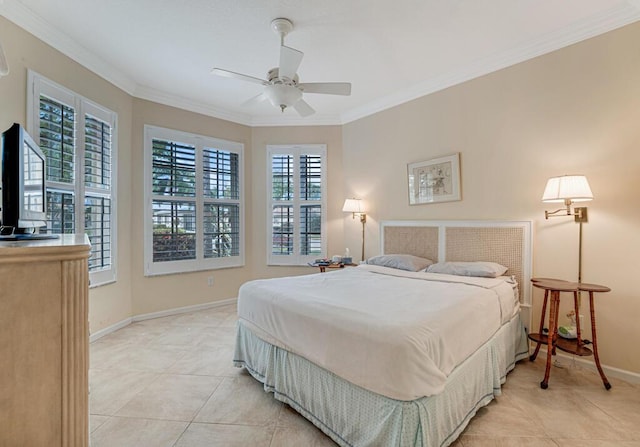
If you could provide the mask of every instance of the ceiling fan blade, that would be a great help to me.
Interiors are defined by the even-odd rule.
[[[267,99],[265,95],[262,93],[259,94],[249,99],[241,104],[242,107],[251,107],[256,105],[262,102]]]
[[[298,112],[300,116],[304,117],[309,116],[315,113],[315,110],[307,103],[302,99],[298,100],[293,106],[294,109]]]
[[[268,81],[257,78],[247,75],[242,74],[227,70],[219,68],[214,68],[210,73],[218,76],[230,78],[249,82],[256,83],[263,85],[267,85]]]
[[[282,45],[280,53],[279,77],[285,77],[290,79],[294,78],[302,60],[304,53],[298,50]]]
[[[333,83],[302,83],[297,85],[306,93],[328,94],[349,96],[351,93],[351,83],[340,83],[337,82]]]

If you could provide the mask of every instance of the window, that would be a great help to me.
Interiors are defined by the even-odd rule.
[[[268,146],[267,176],[268,180],[267,196],[268,210],[268,265],[303,265],[325,255],[326,251],[326,145],[301,145],[299,146]]]
[[[242,188],[242,144],[153,126],[145,126],[145,201],[147,208],[145,215],[145,275],[154,275],[238,266],[244,265],[244,210]]]
[[[47,227],[51,233],[86,233],[91,243],[91,252],[89,260],[89,268],[92,286],[116,281],[115,257],[116,247],[115,206],[116,126],[117,114],[33,72],[28,71],[28,100],[29,104],[28,129],[45,154],[47,162],[46,184],[47,206]]]

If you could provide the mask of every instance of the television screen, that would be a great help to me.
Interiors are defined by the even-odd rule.
[[[36,151],[29,145],[27,141],[24,141],[23,149],[24,159],[24,169],[23,208],[27,211],[45,213],[44,186],[44,161]]]
[[[46,160],[45,155],[20,124],[16,123],[2,134],[1,158],[2,164],[2,183],[0,207],[1,216],[0,235],[0,240],[42,239],[58,237],[54,235],[40,233],[40,229],[46,226],[46,207],[45,180]]]

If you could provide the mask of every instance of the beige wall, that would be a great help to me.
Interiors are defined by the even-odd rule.
[[[26,126],[26,96],[27,68],[31,69],[52,80],[118,113],[118,192],[117,213],[118,225],[117,269],[118,283],[90,289],[90,319],[92,332],[113,324],[131,316],[131,290],[130,235],[127,230],[131,224],[131,202],[127,191],[131,190],[131,144],[132,100],[130,96],[81,66],[7,20],[0,16],[0,37],[10,68],[10,74],[0,79],[0,127],[3,131],[16,121]]]
[[[389,219],[507,219],[530,220],[534,222],[534,276],[577,279],[578,226],[569,217],[544,220],[544,209],[555,209],[554,204],[543,204],[540,200],[547,177],[573,173],[586,174],[596,199],[589,203],[589,223],[584,226],[584,254],[583,281],[611,286],[613,292],[597,296],[598,339],[602,363],[640,374],[640,326],[636,321],[640,312],[640,292],[635,284],[640,246],[640,211],[637,194],[640,190],[640,24],[636,24],[414,101],[343,126],[346,194],[357,194],[368,200],[371,208],[367,225],[367,257],[379,251],[378,222]],[[460,151],[463,201],[449,203],[408,206],[405,164],[447,154]],[[542,295],[536,290],[534,297],[534,321],[538,321]],[[356,246],[360,236],[345,229],[346,244]]]

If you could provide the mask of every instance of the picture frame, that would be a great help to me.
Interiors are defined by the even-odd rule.
[[[409,201],[409,205],[417,205],[461,200],[460,171],[459,153],[453,154],[419,162],[409,163],[407,166]]]

